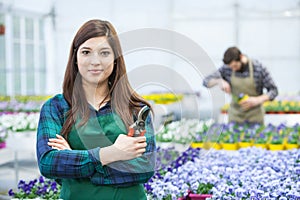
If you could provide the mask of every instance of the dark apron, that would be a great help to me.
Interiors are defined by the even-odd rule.
[[[236,98],[232,98],[232,99],[228,113],[229,120],[230,122],[234,122],[243,123],[243,122],[258,123],[263,124],[264,122],[264,110],[262,105],[257,106],[245,111],[242,108],[235,99]],[[237,96],[241,93],[248,94],[246,95],[253,96],[259,96],[259,95],[256,90],[255,86],[255,82],[253,76],[253,66],[251,60],[249,60],[249,77],[242,78],[236,76],[235,71],[232,72],[231,79],[231,89],[232,95]]]

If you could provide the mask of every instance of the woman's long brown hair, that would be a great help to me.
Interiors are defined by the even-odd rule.
[[[109,22],[100,20],[90,20],[81,26],[81,27],[76,34],[73,40],[65,73],[63,85],[63,94],[70,107],[70,109],[66,117],[61,133],[63,136],[67,137],[75,123],[75,121],[79,116],[82,120],[79,125],[86,124],[90,115],[90,111],[88,104],[82,85],[81,75],[78,73],[77,58],[77,52],[80,45],[90,38],[105,36],[113,51],[114,55],[114,68],[112,73],[109,78],[109,93],[106,97],[111,96],[111,107],[121,118],[124,123],[127,127],[133,123],[133,115],[139,111],[141,104],[145,104],[151,107],[149,103],[136,93],[134,91],[130,85],[127,77],[125,64],[119,39],[113,26]]]

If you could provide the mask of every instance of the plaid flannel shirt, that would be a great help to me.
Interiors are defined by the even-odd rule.
[[[253,75],[255,83],[256,90],[259,95],[263,94],[263,89],[266,88],[267,90],[267,95],[269,96],[270,100],[273,100],[278,94],[278,90],[269,72],[268,71],[259,61],[255,60],[251,60],[253,65]],[[231,85],[231,80],[232,70],[226,65],[221,66],[218,70],[204,78],[203,85],[207,87],[210,80],[213,79],[223,78],[226,81]],[[249,77],[249,65],[247,65],[240,71],[236,71],[236,76],[241,77]]]
[[[66,113],[70,108],[62,94],[59,94],[47,101],[43,106],[40,113],[37,135],[37,153],[38,163],[41,173],[46,177],[54,179],[58,179],[71,178],[75,179],[82,178],[90,178],[91,182],[98,185],[102,185],[127,186],[146,182],[150,179],[154,172],[155,160],[155,137],[150,115],[146,120],[146,135],[145,133],[147,144],[146,151],[141,157],[126,161],[119,161],[103,166],[100,161],[99,154],[100,147],[96,147],[87,149],[57,150],[52,149],[47,143],[50,138],[56,138],[56,134],[60,134],[61,130],[66,119]],[[98,111],[92,111],[97,113],[92,117],[98,121],[103,118],[105,120],[113,115],[116,115],[112,110],[109,103]],[[107,122],[107,125],[110,130],[114,130],[115,126],[114,122]],[[126,129],[122,133],[119,130],[115,135],[114,139],[120,134],[126,134]],[[107,133],[100,133],[105,135]]]

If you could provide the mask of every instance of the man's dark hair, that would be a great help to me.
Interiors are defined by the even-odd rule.
[[[224,64],[229,64],[233,61],[240,61],[240,55],[242,54],[240,50],[236,47],[231,47],[229,48],[225,51],[223,60]]]

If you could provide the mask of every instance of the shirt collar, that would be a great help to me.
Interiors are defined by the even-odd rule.
[[[241,69],[236,72],[238,72],[242,73],[249,70],[249,61],[246,63],[242,63],[241,68]]]

